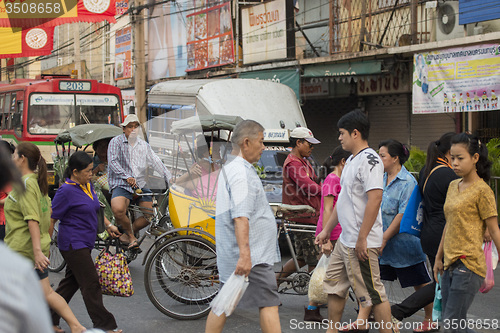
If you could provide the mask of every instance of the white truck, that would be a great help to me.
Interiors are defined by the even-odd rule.
[[[167,166],[173,164],[173,154],[176,150],[174,138],[170,133],[170,125],[173,121],[190,117],[196,115],[207,115],[214,114],[238,116],[244,119],[252,119],[263,125],[265,129],[265,142],[268,149],[264,153],[260,162],[265,168],[267,178],[263,181],[270,202],[281,202],[281,167],[287,153],[285,149],[289,142],[289,130],[299,126],[306,127],[306,122],[295,94],[288,86],[275,82],[251,79],[217,79],[195,80],[188,79],[162,82],[152,86],[148,94],[148,123],[146,128],[150,144]],[[188,147],[182,147],[187,151]]]

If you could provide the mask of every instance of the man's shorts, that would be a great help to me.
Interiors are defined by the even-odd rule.
[[[111,199],[115,198],[116,197],[124,197],[132,201],[136,198],[138,202],[152,202],[152,197],[150,196],[139,196],[135,197],[134,194],[120,187],[117,187],[112,190],[112,195]],[[146,188],[142,188],[143,193],[152,193],[151,189]]]
[[[368,248],[369,259],[362,262],[357,259],[354,248],[348,248],[338,240],[330,257],[329,264],[327,269],[323,287],[326,294],[334,294],[345,299],[349,288],[351,285],[358,300],[362,307],[372,306],[387,301],[385,290],[380,278],[378,258],[378,249],[374,248]]]
[[[398,279],[400,283],[402,288],[417,286],[428,283],[431,279],[430,275],[424,262],[422,262],[415,265],[407,267],[401,268],[395,268],[389,265],[380,265],[380,276],[382,280],[390,281],[394,281]]]
[[[297,259],[304,261],[307,265],[312,266],[316,266],[318,262],[319,252],[319,247],[314,243],[315,239],[315,235],[312,233],[308,233],[298,232],[294,234],[294,243]]]
[[[267,264],[258,264],[252,268],[248,277],[249,280],[249,284],[238,306],[240,308],[261,308],[266,307],[279,306],[280,302],[276,280],[274,269],[274,266]]]

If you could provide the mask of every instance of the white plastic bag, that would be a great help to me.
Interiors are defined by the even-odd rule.
[[[233,272],[216,297],[212,301],[210,305],[213,313],[219,316],[224,312],[227,317],[232,314],[241,299],[247,288],[249,284],[248,277],[244,277],[243,275],[235,275]]]
[[[329,256],[323,254],[314,270],[309,282],[308,297],[310,302],[315,302],[321,304],[328,304],[328,295],[323,290],[323,282],[326,276],[326,271],[328,267],[329,261]]]
[[[499,256],[498,251],[493,241],[491,242],[492,250],[492,266],[493,270],[495,270],[497,266],[499,260]],[[484,252],[485,244],[486,243],[483,243],[482,248]]]

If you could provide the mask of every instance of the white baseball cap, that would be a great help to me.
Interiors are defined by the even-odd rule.
[[[294,129],[291,131],[290,136],[292,138],[306,139],[305,140],[312,144],[320,144],[321,142],[315,138],[314,137],[312,131],[307,128],[303,127],[298,127]]]
[[[124,122],[121,123],[120,126],[125,127],[130,123],[135,122],[136,122],[140,124],[140,122],[136,114],[130,114],[125,118]]]

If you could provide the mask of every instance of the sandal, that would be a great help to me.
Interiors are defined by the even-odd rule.
[[[415,333],[426,333],[435,332],[439,331],[439,326],[437,322],[434,322],[425,320],[415,329],[412,331]]]
[[[129,250],[136,250],[140,248],[140,246],[137,240],[135,240],[130,243],[129,242],[128,249]]]
[[[369,331],[369,329],[358,329],[357,324],[358,323],[350,323],[352,324],[347,324],[343,326],[339,329],[339,332],[346,333],[368,333]]]

